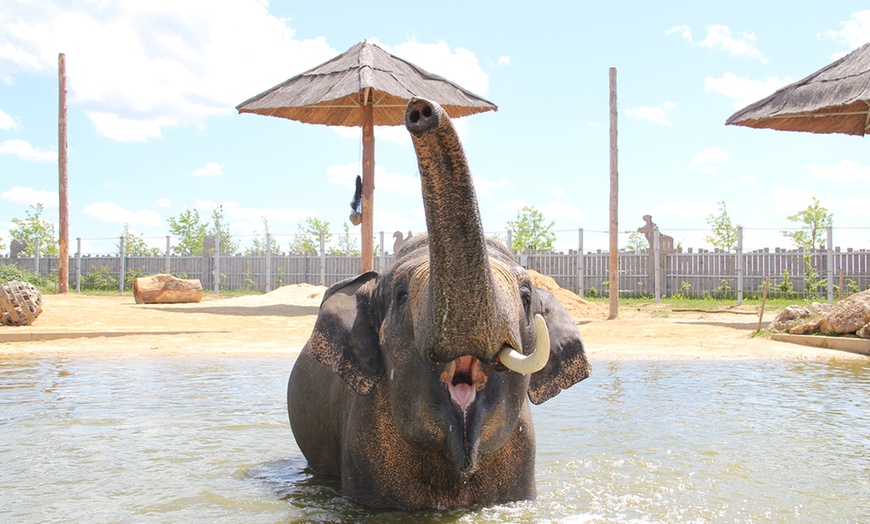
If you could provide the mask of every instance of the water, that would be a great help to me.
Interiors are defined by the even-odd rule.
[[[279,358],[0,357],[0,522],[406,522],[549,522],[572,523],[638,522],[864,522],[870,520],[870,361],[784,361],[594,362],[593,377],[541,406],[533,407],[538,441],[538,500],[461,511],[408,513],[370,510],[340,498],[338,481],[308,473],[286,419],[284,391],[292,361]]]

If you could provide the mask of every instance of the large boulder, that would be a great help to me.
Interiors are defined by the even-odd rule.
[[[808,307],[790,306],[781,312],[770,325],[770,329],[776,331],[783,331],[793,334],[806,334],[819,333],[827,335],[855,334],[862,338],[870,338],[870,289],[855,294],[841,301],[834,307],[815,303]]]
[[[839,302],[832,312],[826,316],[820,328],[823,333],[830,334],[843,334],[856,332],[865,326],[870,322],[870,290],[866,290],[850,296]]]
[[[789,306],[782,310],[769,325],[770,331],[783,332],[789,332],[794,333],[795,328],[803,329],[803,326],[812,324],[824,315],[830,312],[833,308],[831,305],[814,302],[808,306],[799,306],[795,305]]]

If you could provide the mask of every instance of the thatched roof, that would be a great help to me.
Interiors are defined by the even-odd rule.
[[[373,100],[374,125],[403,125],[404,112],[410,97],[417,96],[436,101],[454,118],[497,109],[494,104],[439,76],[427,72],[413,64],[390,54],[374,44],[361,42],[342,54],[323,64],[290,79],[238,105],[237,110],[241,113],[254,113],[291,119],[308,123],[344,126],[362,126],[362,111],[354,111],[364,103],[367,94]]]
[[[840,133],[864,136],[870,123],[870,44],[866,44],[849,54],[801,80],[782,88],[766,98],[750,105],[734,114],[726,121],[726,125],[738,125],[757,128],[767,128],[788,131],[803,131],[817,133]]]

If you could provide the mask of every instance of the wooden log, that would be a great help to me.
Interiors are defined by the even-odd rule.
[[[203,292],[201,283],[199,279],[180,279],[168,274],[159,274],[147,277],[135,278],[133,286],[134,300],[138,304],[173,303],[188,303],[201,301]]]

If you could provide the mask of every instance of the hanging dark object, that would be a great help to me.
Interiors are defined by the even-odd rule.
[[[350,204],[352,211],[349,218],[354,227],[360,225],[362,218],[362,178],[357,174],[356,181],[356,187],[353,199]]]

